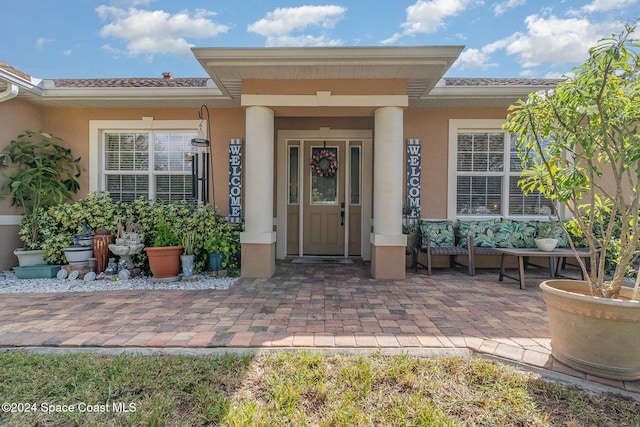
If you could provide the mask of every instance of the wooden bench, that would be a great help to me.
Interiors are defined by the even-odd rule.
[[[415,271],[419,265],[427,269],[427,274],[432,275],[432,256],[449,256],[449,266],[464,265],[457,262],[457,257],[462,256],[466,258],[468,273],[471,277],[476,274],[476,256],[502,256],[503,252],[496,246],[490,247],[484,246],[490,243],[486,240],[482,241],[486,235],[485,233],[475,234],[480,241],[476,242],[473,234],[463,235],[458,228],[459,222],[455,225],[449,220],[431,220],[421,219],[416,229],[413,246],[420,249],[414,251],[412,262]],[[523,247],[534,247],[533,238],[535,234],[537,222],[506,219],[493,222],[500,233],[494,234],[501,237],[495,240],[500,244],[504,244],[506,248],[513,244],[515,248],[519,244]],[[516,238],[500,227],[510,226],[514,224],[521,228],[526,227],[526,231]],[[418,252],[426,253],[427,265],[418,264]],[[435,235],[442,232],[443,236],[429,236],[428,229],[435,230]],[[492,223],[480,220],[466,222],[467,227],[470,223]],[[466,247],[459,242],[466,238]],[[493,234],[495,230],[488,226]],[[444,243],[439,246],[438,242]],[[505,239],[510,240],[505,243]]]

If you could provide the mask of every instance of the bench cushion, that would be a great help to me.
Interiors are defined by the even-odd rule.
[[[432,248],[445,247],[454,247],[455,239],[452,221],[447,220],[443,221],[435,221],[421,220],[420,227],[425,238],[429,237],[429,242]],[[426,249],[427,242],[423,240],[422,247]]]
[[[495,220],[486,220],[482,221],[458,221],[458,232],[461,237],[458,243],[458,246],[463,247],[467,247],[467,242],[465,237],[471,235],[473,238],[473,245],[480,247],[495,247],[494,229],[496,222]]]
[[[562,248],[566,248],[569,247],[569,240],[567,235],[559,224],[558,224],[555,229],[553,236],[553,238],[559,239],[557,244],[556,247]]]
[[[496,221],[496,225],[494,230],[495,246],[499,248],[531,248],[535,247],[535,241],[534,241],[537,231],[537,223],[532,221],[522,221],[507,219],[503,219],[500,221]]]

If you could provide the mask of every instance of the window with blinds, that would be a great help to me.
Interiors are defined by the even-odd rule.
[[[141,131],[137,132],[104,132],[104,172],[105,188],[114,200],[131,201],[141,196],[169,201],[175,201],[190,198],[191,194],[191,139],[197,136],[197,132],[162,132]]]
[[[539,194],[532,194],[525,197],[517,184],[522,169],[515,148],[515,138],[508,138],[507,132],[497,131],[459,131],[457,137],[456,184],[456,214],[463,216],[472,215],[493,216],[539,215],[542,207],[551,207],[551,202],[546,199]]]

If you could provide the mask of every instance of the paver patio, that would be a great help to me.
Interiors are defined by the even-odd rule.
[[[29,294],[5,294],[0,297],[0,347],[48,346],[53,347],[292,347],[381,348],[461,348],[563,373],[636,393],[640,392],[640,382],[621,382],[586,376],[562,365],[550,357],[550,343],[544,302],[537,286],[541,278],[527,277],[527,288],[521,291],[515,281],[498,282],[498,270],[478,270],[478,276],[470,277],[463,270],[436,269],[433,276],[408,271],[404,282],[371,279],[368,263],[338,264],[293,264],[285,260],[277,264],[276,274],[270,279],[240,279],[230,290],[172,291],[113,291],[86,293]]]

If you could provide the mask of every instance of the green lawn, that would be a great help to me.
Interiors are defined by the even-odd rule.
[[[382,425],[454,426],[459,425],[496,426],[640,426],[640,403],[616,395],[592,396],[580,390],[542,381],[534,374],[522,372],[513,367],[478,358],[445,358],[423,359],[404,356],[328,356],[311,353],[278,353],[269,355],[208,357],[158,355],[154,356],[109,356],[89,354],[47,355],[10,351],[0,354],[0,395],[2,402],[14,403],[0,413],[0,425],[21,426],[111,425],[180,426],[216,425],[250,426],[313,425],[323,426]]]

